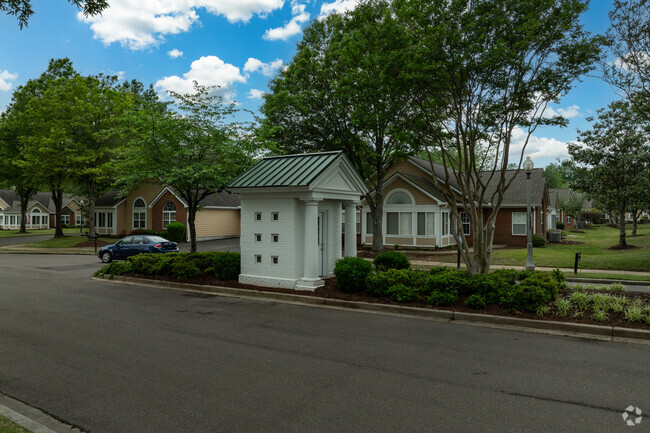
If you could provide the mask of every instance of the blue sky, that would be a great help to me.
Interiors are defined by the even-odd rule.
[[[64,0],[31,0],[35,13],[30,19],[28,27],[20,31],[15,17],[4,15],[0,17],[0,112],[9,104],[13,89],[42,73],[51,58],[69,57],[79,73],[90,75],[101,73],[116,74],[126,79],[136,79],[146,84],[152,83],[161,94],[167,89],[183,92],[191,90],[192,80],[221,86],[224,95],[237,101],[242,108],[257,111],[262,102],[261,93],[267,90],[268,82],[281,66],[291,61],[304,28],[310,21],[326,14],[352,7],[354,0],[109,0],[111,8],[98,17],[86,19]],[[576,139],[576,130],[589,127],[584,119],[616,98],[614,91],[598,78],[585,77],[559,104],[551,106],[555,111],[568,116],[569,127],[537,129],[525,153],[530,154],[538,168],[566,155],[566,143]],[[609,25],[607,13],[611,7],[611,0],[592,0],[590,9],[582,18],[588,31],[604,32]]]

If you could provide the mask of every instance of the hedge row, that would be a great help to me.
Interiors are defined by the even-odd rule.
[[[489,274],[470,275],[467,271],[459,271],[446,267],[438,267],[429,271],[413,270],[403,267],[404,261],[396,258],[390,263],[397,266],[387,266],[386,259],[375,260],[375,270],[368,261],[358,258],[345,258],[338,261],[334,270],[338,287],[345,292],[366,292],[400,302],[426,302],[432,305],[443,306],[452,306],[457,304],[461,296],[466,297],[465,306],[480,309],[491,304],[501,304],[510,310],[528,311],[533,312],[539,307],[555,299],[564,282],[564,275],[558,271],[551,274],[538,272],[518,271],[507,269],[497,270]],[[392,252],[391,256],[402,253]]]
[[[198,252],[194,253],[143,254],[130,257],[124,262],[113,262],[96,271],[95,276],[107,275],[112,276],[132,273],[137,274],[166,276],[181,280],[195,278],[204,274],[213,274],[222,280],[229,280],[236,279],[240,273],[241,263],[240,253],[230,252]]]

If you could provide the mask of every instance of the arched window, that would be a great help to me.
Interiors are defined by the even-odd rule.
[[[406,193],[402,191],[395,191],[387,197],[386,204],[395,205],[409,204],[413,204],[411,197]]]
[[[162,226],[163,230],[166,230],[169,224],[176,221],[176,206],[172,202],[168,202],[163,206],[163,211]]]
[[[146,229],[146,202],[141,198],[139,198],[134,201],[133,206],[133,229]]]
[[[40,215],[38,215],[41,212],[40,209],[36,208],[34,208],[31,213],[32,213],[31,218],[31,224],[34,225],[40,225],[41,223],[41,219]],[[33,215],[36,214],[38,214],[37,215]]]

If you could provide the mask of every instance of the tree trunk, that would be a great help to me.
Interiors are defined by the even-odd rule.
[[[197,245],[195,225],[196,206],[188,206],[188,220],[190,237],[191,247],[191,252],[197,252]]]
[[[637,235],[637,230],[638,214],[638,210],[636,209],[634,209],[632,213],[633,223],[632,231],[631,236],[633,237]]]
[[[21,216],[21,221],[19,233],[26,233],[26,214],[27,208],[29,201],[29,196],[26,196],[21,194],[20,196]]]
[[[378,182],[378,184],[375,193],[375,202],[374,211],[371,206],[371,212],[373,219],[373,241],[372,252],[380,252],[384,249],[383,238],[383,228],[382,230],[383,222],[383,182]]]
[[[60,188],[52,190],[52,198],[54,202],[55,206],[55,232],[54,236],[55,238],[64,236],[62,225],[62,220],[61,216],[62,212],[62,206],[63,190]]]
[[[626,242],[625,221],[625,208],[621,207],[619,211],[619,225],[620,229],[619,236],[619,246],[623,247],[627,245]]]
[[[94,181],[88,181],[86,185],[87,191],[87,196],[88,228],[88,232],[89,236],[95,236],[96,234],[95,206],[96,196],[95,194],[96,186]]]

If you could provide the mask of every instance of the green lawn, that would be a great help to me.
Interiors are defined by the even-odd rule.
[[[19,233],[18,231],[8,230],[0,230],[0,238],[13,237],[35,236],[46,235],[54,235],[55,229],[48,229],[44,230],[36,230],[28,231],[28,233]],[[79,234],[79,228],[63,228],[64,234]]]
[[[87,241],[88,239],[84,236],[78,236],[78,232],[77,235],[68,236],[61,238],[53,238],[42,241],[29,243],[27,244],[21,245],[21,247],[36,248],[71,248],[75,247],[79,244]],[[101,238],[98,239],[112,244],[117,241],[116,239],[99,237]]]
[[[31,433],[25,429],[14,423],[8,419],[0,415],[0,433]]]
[[[581,252],[581,260],[579,264],[579,269],[594,269],[636,271],[650,271],[650,224],[646,225],[639,225],[636,237],[629,237],[631,226],[627,231],[628,235],[627,240],[628,245],[634,245],[641,248],[626,250],[609,250],[608,248],[618,244],[619,229],[603,225],[593,229],[585,229],[583,233],[573,233],[567,230],[565,233],[574,237],[563,239],[569,241],[584,242],[584,244],[574,245],[547,244],[541,248],[534,248],[533,255],[535,265],[542,267],[574,268],[575,252]],[[491,263],[503,265],[524,266],[526,262],[526,247],[516,249],[494,249]],[[456,261],[455,256],[444,259],[444,261]]]

